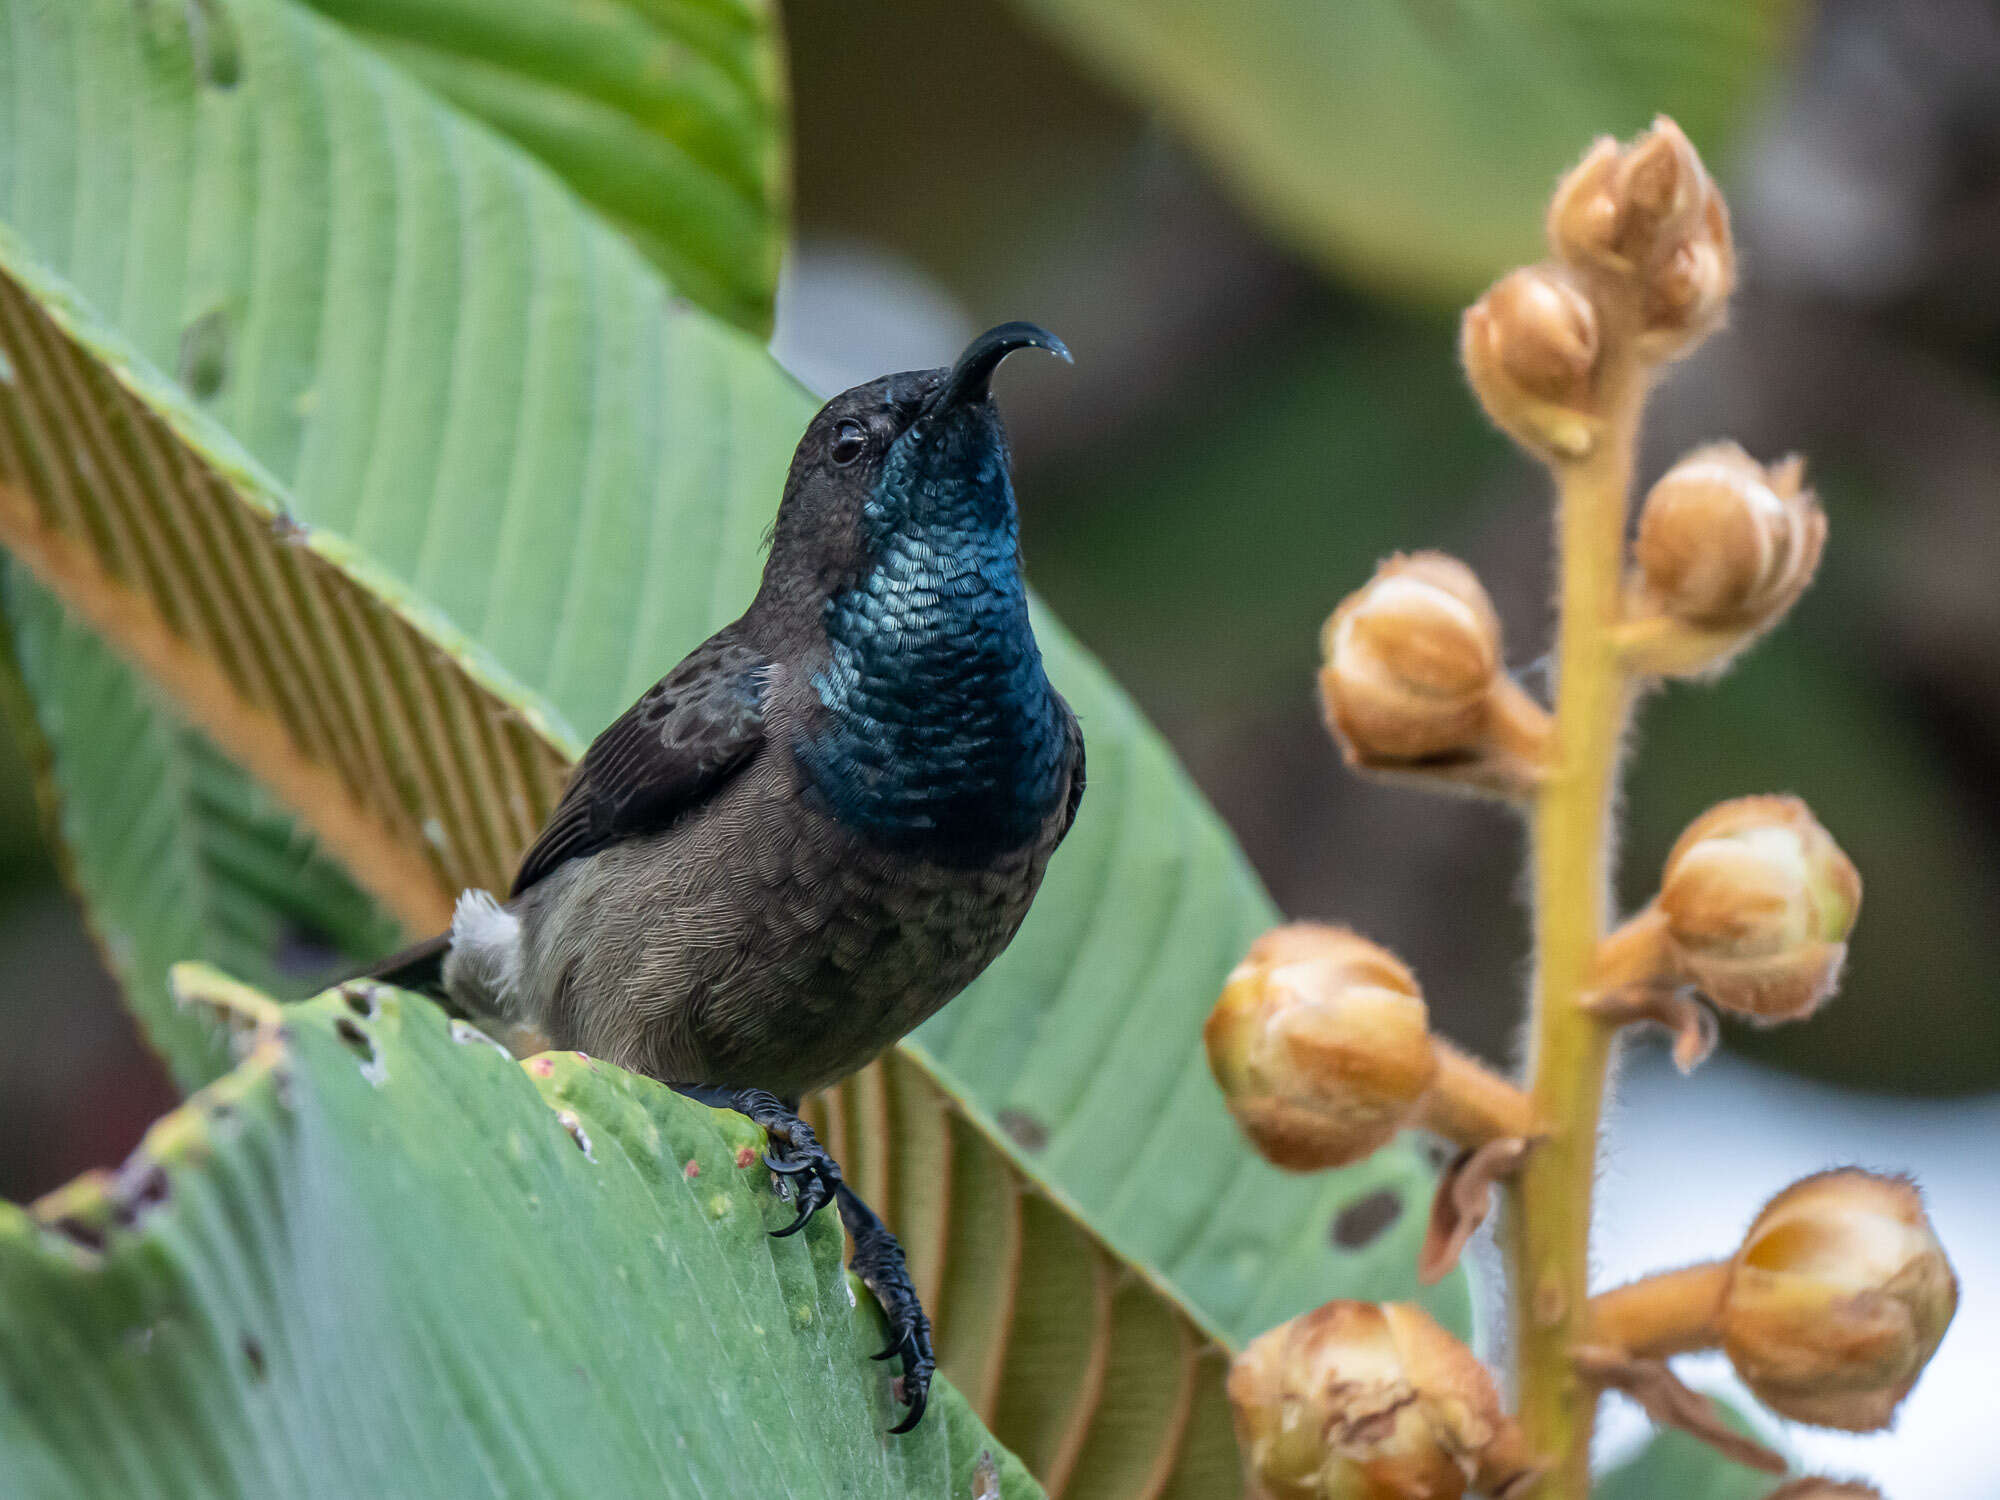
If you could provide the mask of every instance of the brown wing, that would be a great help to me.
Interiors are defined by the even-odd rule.
[[[713,793],[752,758],[764,740],[764,693],[769,664],[763,654],[733,639],[729,626],[694,651],[595,740],[579,764],[553,815],[520,866],[509,896],[518,896],[563,863],[624,839],[661,830]]]

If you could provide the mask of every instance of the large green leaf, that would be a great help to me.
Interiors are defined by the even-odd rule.
[[[31,537],[86,548],[117,589],[145,597],[229,692],[408,858],[428,861],[437,890],[502,880],[578,744],[523,685],[574,724],[597,726],[747,597],[788,453],[811,404],[751,342],[672,302],[652,271],[533,165],[319,23],[271,0],[231,5],[245,66],[233,89],[203,85],[187,40],[144,29],[124,0],[10,4],[7,72],[17,119],[93,122],[58,143],[30,129],[0,139],[0,212],[17,238],[0,245],[0,343],[24,378],[0,391],[0,475],[37,506]],[[1013,1124],[1021,1159],[1125,1253],[1175,1285],[1213,1326],[1238,1338],[1330,1295],[1407,1295],[1419,1212],[1359,1251],[1337,1248],[1328,1231],[1342,1205],[1386,1189],[1412,1210],[1426,1186],[1415,1152],[1399,1147],[1352,1174],[1289,1178],[1259,1163],[1235,1134],[1205,1073],[1197,1031],[1224,972],[1273,913],[1238,851],[1128,703],[1046,619],[1047,654],[1091,741],[1092,793],[1021,939],[918,1040],[981,1118]],[[227,311],[202,410],[163,379],[218,307]],[[214,586],[192,602],[175,598],[178,537]],[[1461,1285],[1429,1295],[1449,1317],[1464,1319]],[[77,459],[117,484],[76,483]],[[370,190],[393,167],[411,191]],[[323,797],[302,811],[322,831]]]
[[[788,198],[786,96],[781,49],[772,0],[304,0],[469,113],[487,121],[540,158],[664,269],[680,293],[754,331],[769,331]]]
[[[184,1088],[197,1088],[226,1070],[229,1054],[214,1023],[171,1004],[167,980],[173,963],[199,956],[268,991],[293,998],[313,992],[357,959],[394,941],[395,927],[275,801],[169,707],[18,564],[0,557],[0,608],[21,676],[40,685],[28,707],[49,761],[59,844],[103,954],[146,1019],[147,1035]]]
[[[89,1176],[27,1211],[0,1204],[0,1492],[12,1496],[350,1497],[520,1495],[1033,1497],[1041,1491],[942,1382],[929,1419],[905,1438],[884,1432],[895,1412],[888,1374],[866,1357],[881,1341],[879,1314],[842,1268],[843,1237],[827,1215],[791,1240],[769,1235],[790,1217],[758,1163],[762,1132],[613,1067],[563,1054],[521,1064],[426,1001],[370,985],[285,1009],[205,969],[178,976],[195,1001],[224,1007],[250,1027],[245,1063],[157,1125],[119,1173]]]
[[[857,1186],[908,1235],[914,1280],[933,1316],[945,1373],[964,1379],[976,1412],[1017,1433],[1021,1453],[1055,1490],[1094,1496],[1229,1494],[1238,1465],[1219,1390],[1226,1363],[1207,1335],[1019,1170],[913,1060],[897,1058],[854,1081],[817,1109],[824,1129]],[[15,564],[5,564],[4,602],[20,657],[40,687],[34,712],[55,752],[50,777],[75,885],[153,1036],[190,1088],[218,1074],[223,1037],[205,1011],[166,1005],[166,964],[194,954],[253,973],[289,967],[294,922],[339,923],[325,935],[358,946],[382,921],[311,848],[311,840],[93,636],[62,616],[60,606]],[[578,1260],[571,1269],[585,1278],[602,1263]]]
[[[1768,63],[1791,32],[1799,0],[1530,0],[1501,6],[1484,0],[1360,3],[1313,0],[1016,0],[1021,7],[1134,95],[1157,104],[1213,158],[1250,204],[1283,233],[1334,267],[1397,290],[1456,299],[1536,253],[1535,205],[1593,135],[1634,132],[1658,112],[1672,113],[1705,151],[1742,122]]]

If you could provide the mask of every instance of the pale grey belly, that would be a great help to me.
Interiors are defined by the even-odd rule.
[[[862,1067],[963,989],[1011,940],[1034,896],[1055,841],[1050,835],[985,870],[959,870],[873,849],[744,783],[693,819],[656,838],[628,842],[558,869],[521,900],[523,964],[513,1007],[560,1047],[576,1048],[667,1081],[765,1088],[791,1098]]]

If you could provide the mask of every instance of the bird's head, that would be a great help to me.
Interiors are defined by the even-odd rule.
[[[772,564],[766,577],[813,575],[823,588],[838,588],[881,558],[892,543],[918,536],[939,551],[973,547],[1002,534],[1011,540],[1016,525],[1006,436],[989,386],[992,374],[1009,353],[1037,347],[1068,361],[1071,355],[1057,337],[1030,323],[1010,321],[979,335],[950,367],[890,375],[843,392],[820,409],[797,448],[773,534]]]

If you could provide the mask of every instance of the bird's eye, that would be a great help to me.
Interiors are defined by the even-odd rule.
[[[851,465],[861,457],[867,448],[867,431],[861,424],[852,420],[844,420],[837,427],[830,448],[830,457],[835,465],[843,467]]]

